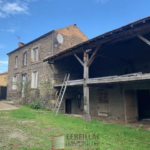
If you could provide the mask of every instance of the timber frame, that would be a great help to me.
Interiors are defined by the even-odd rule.
[[[150,46],[150,41],[144,37],[143,36],[144,33],[150,32],[150,17],[148,17],[141,20],[132,23],[112,31],[106,33],[97,37],[92,39],[85,42],[60,53],[56,55],[51,56],[44,59],[43,61],[47,61],[50,63],[51,61],[55,61],[62,58],[70,55],[74,55],[74,56],[77,60],[83,67],[83,79],[77,80],[68,81],[68,86],[73,86],[78,85],[83,86],[84,110],[83,118],[86,122],[91,120],[90,112],[89,95],[89,86],[92,84],[101,84],[120,83],[124,82],[137,81],[150,80],[150,73],[144,74],[140,72],[136,73],[123,75],[119,76],[111,76],[95,78],[89,78],[89,68],[97,57],[103,57],[107,59],[111,59],[119,62],[123,62],[123,63],[132,65],[129,61],[118,58],[110,57],[102,54],[100,53],[99,55],[98,51],[104,51],[108,44],[113,43],[115,43],[119,41],[130,39],[136,37],[137,37],[144,42]],[[83,60],[81,60],[78,56],[78,54],[83,54]],[[60,87],[61,85],[62,84],[57,85],[57,84],[53,86],[56,87]],[[91,51],[87,51],[87,49],[91,49],[95,51],[89,52]]]

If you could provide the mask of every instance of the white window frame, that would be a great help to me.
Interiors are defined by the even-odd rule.
[[[32,49],[32,56],[33,62],[39,61],[39,50],[37,46],[36,48]]]
[[[15,68],[18,68],[18,56],[16,56],[15,59]]]
[[[12,90],[17,90],[17,76],[15,76],[13,77],[12,86]]]
[[[37,88],[38,84],[38,73],[39,72],[36,71],[32,72],[32,79],[31,88]]]
[[[23,66],[26,66],[27,64],[27,53],[26,51],[23,55]]]

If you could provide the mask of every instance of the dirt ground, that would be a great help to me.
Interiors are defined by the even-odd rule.
[[[0,101],[0,111],[3,110],[8,110],[19,109],[19,108],[13,105],[13,103],[5,101]]]

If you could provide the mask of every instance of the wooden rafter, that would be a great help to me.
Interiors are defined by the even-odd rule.
[[[145,38],[139,34],[137,34],[138,38],[139,38],[143,41],[150,46],[150,41]]]
[[[97,53],[93,58],[88,65],[89,67],[91,65],[97,56]]]
[[[116,58],[107,56],[103,54],[96,54],[96,56],[102,57],[108,59],[116,61],[118,61],[128,64],[130,64],[130,62],[120,58]]]
[[[87,64],[88,67],[91,65],[94,60],[94,58],[98,51],[101,46],[100,44],[95,50],[92,55]]]
[[[79,61],[82,66],[84,66],[84,64],[82,60],[75,54],[74,55],[78,61]]]

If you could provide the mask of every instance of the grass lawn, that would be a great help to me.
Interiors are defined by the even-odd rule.
[[[86,147],[74,146],[67,147],[64,149],[85,149],[85,150],[89,149],[94,150],[92,149],[103,150],[150,150],[150,132],[143,129],[137,129],[130,126],[124,126],[112,124],[104,123],[98,120],[93,120],[90,122],[85,122],[81,119],[68,116],[60,114],[56,117],[50,111],[49,113],[42,111],[31,110],[30,108],[22,107],[21,109],[8,111],[0,111],[0,150],[18,150],[16,149],[23,150],[51,150],[51,137],[60,135],[64,134],[66,139],[67,137],[71,138],[71,135],[77,134],[86,135],[84,134],[93,135],[99,135],[99,140],[92,140],[84,139],[84,142],[96,142],[98,145],[84,146]]]

